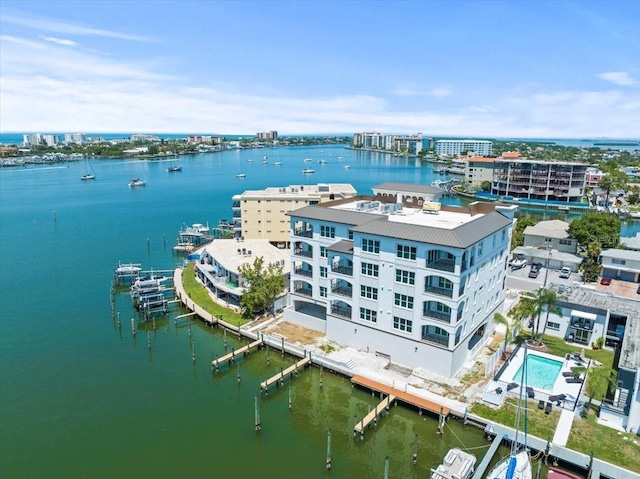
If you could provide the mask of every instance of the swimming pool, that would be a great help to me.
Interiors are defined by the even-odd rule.
[[[526,376],[527,386],[551,391],[563,365],[562,361],[559,361],[533,354],[527,354],[527,367]],[[521,365],[513,376],[512,381],[520,383],[522,379],[522,369],[523,365]]]

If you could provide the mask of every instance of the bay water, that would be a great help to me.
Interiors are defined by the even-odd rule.
[[[259,397],[259,383],[295,361],[271,351],[269,366],[264,351],[255,352],[234,367],[212,375],[211,357],[225,353],[225,339],[230,347],[239,347],[237,340],[197,321],[173,321],[180,309],[155,323],[137,323],[138,335],[132,336],[130,322],[136,316],[127,293],[117,293],[113,310],[109,294],[114,269],[119,262],[142,263],[144,269],[168,270],[183,262],[172,250],[179,228],[194,223],[216,224],[221,218],[231,219],[231,197],[248,189],[327,182],[352,184],[359,193],[370,194],[372,186],[387,181],[428,184],[436,178],[433,166],[409,159],[330,146],[231,151],[180,157],[181,173],[167,173],[172,161],[92,160],[97,180],[79,181],[85,170],[84,162],[0,170],[0,472],[7,478],[172,478],[241,477],[367,478],[384,476],[385,457],[389,457],[390,478],[428,478],[430,467],[436,467],[451,446],[475,448],[479,459],[488,446],[481,431],[450,421],[443,435],[436,435],[437,419],[398,405],[361,441],[352,437],[353,416],[361,417],[380,400],[365,391],[352,388],[348,379],[325,372],[312,368],[266,397]],[[332,471],[326,472],[327,430],[332,429]],[[254,403],[257,394],[262,431],[254,431]],[[148,181],[145,187],[130,188],[126,185],[134,177]],[[411,465],[414,437],[418,437],[418,465]],[[300,173],[304,168],[314,168],[313,176]],[[293,407],[288,410],[289,385]],[[260,164],[266,154],[269,162]]]

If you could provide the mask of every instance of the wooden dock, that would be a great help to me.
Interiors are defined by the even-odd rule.
[[[236,350],[234,350],[230,353],[223,356],[219,358],[214,359],[212,362],[212,368],[218,369],[220,363],[223,363],[232,359],[236,360],[235,357],[242,354],[247,353],[252,349],[256,347],[262,343],[262,339],[259,339],[247,345]]]
[[[384,399],[371,411],[360,421],[357,422],[354,426],[354,432],[357,433],[363,434],[365,429],[372,421],[377,420],[378,415],[381,414],[384,409],[388,410],[391,404],[397,397],[393,395],[389,395]]]
[[[303,367],[311,361],[311,357],[307,356],[297,362],[293,365],[273,376],[265,381],[261,382],[260,387],[262,391],[268,391],[269,386],[279,381],[283,381],[285,376],[289,375],[296,371],[299,368]]]
[[[476,469],[472,479],[481,479],[485,474],[486,470],[490,463],[492,459],[502,442],[502,438],[495,437],[489,449],[485,454],[480,464]]]
[[[393,395],[395,399],[417,407],[422,410],[426,410],[436,414],[442,414],[446,416],[450,413],[450,408],[446,406],[438,404],[435,402],[394,388],[367,378],[365,377],[356,375],[351,378],[352,383],[356,384],[374,391],[382,392],[388,395]]]

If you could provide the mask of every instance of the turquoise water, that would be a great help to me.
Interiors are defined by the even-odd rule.
[[[533,354],[528,354],[527,357],[526,381],[528,386],[540,389],[551,391],[562,367],[562,362]],[[513,376],[512,381],[520,383],[522,380],[523,365],[521,365]]]
[[[113,270],[118,262],[141,262],[145,268],[170,269],[182,260],[170,250],[183,224],[208,223],[231,217],[231,196],[247,189],[321,182],[349,182],[362,192],[383,181],[431,183],[434,167],[412,160],[329,147],[234,151],[181,158],[182,173],[166,173],[169,162],[93,161],[96,181],[79,181],[85,170],[82,162],[42,168],[1,169],[0,177],[0,472],[8,478],[112,478],[289,477],[324,478],[328,428],[332,429],[333,478],[383,477],[385,456],[390,456],[390,477],[425,478],[452,446],[479,447],[475,452],[481,456],[487,445],[480,431],[450,420],[442,436],[436,435],[437,419],[398,405],[363,441],[352,439],[353,416],[361,417],[380,400],[365,391],[353,389],[347,379],[324,372],[320,390],[320,370],[312,368],[259,402],[262,432],[254,432],[254,399],[261,381],[295,360],[271,352],[269,366],[263,350],[240,361],[241,384],[234,369],[211,374],[211,357],[225,353],[223,332],[195,322],[174,322],[173,314],[152,324],[139,324],[138,336],[132,337],[129,321],[134,315],[128,295],[117,294],[114,312],[120,314],[123,329],[119,330],[111,311],[110,288]],[[327,159],[327,165],[313,164],[316,173],[311,177],[301,175],[305,158]],[[131,189],[126,184],[133,177],[146,178],[148,186]],[[418,466],[410,464],[414,436],[418,435]],[[283,166],[259,165],[264,153]],[[292,412],[287,408],[289,384],[294,398]],[[247,175],[244,181],[234,177],[241,168]],[[196,363],[192,362],[192,339],[196,346]],[[236,348],[240,344],[229,335],[226,340]]]

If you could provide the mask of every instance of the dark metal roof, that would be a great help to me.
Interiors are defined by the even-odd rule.
[[[375,190],[387,190],[397,192],[411,193],[426,194],[442,194],[443,191],[430,185],[415,184],[411,183],[390,182],[386,182],[375,186],[371,189],[375,192]]]
[[[498,212],[494,212],[478,217],[453,229],[448,229],[422,225],[385,221],[374,221],[351,228],[353,232],[396,238],[416,242],[435,244],[457,248],[466,248],[511,224],[510,220]]]
[[[347,240],[342,240],[328,247],[327,250],[346,254],[353,255],[353,241]]]

